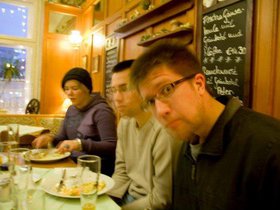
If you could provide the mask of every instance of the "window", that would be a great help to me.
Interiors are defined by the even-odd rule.
[[[0,19],[1,25],[0,30],[0,34],[11,35],[9,36],[27,37],[28,20],[29,12],[29,8],[24,6],[15,5],[7,3],[0,2],[0,9],[1,7],[0,15]]]
[[[0,21],[1,25],[0,30],[0,111],[10,113],[24,113],[27,103],[33,98],[39,98],[40,84],[41,55],[41,45],[43,25],[42,23],[43,19],[43,9],[44,1],[32,0],[0,0]]]

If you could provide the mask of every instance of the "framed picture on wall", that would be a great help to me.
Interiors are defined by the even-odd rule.
[[[92,68],[91,72],[93,73],[97,73],[99,70],[99,63],[100,57],[98,54],[96,57],[95,55],[92,59]]]

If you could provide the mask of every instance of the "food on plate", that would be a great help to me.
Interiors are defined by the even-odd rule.
[[[75,196],[79,196],[80,194],[80,187],[78,186],[73,186],[69,187],[63,186],[60,191],[59,193],[63,194],[61,195]]]
[[[41,152],[35,152],[31,154],[31,158],[34,159],[41,159],[45,157],[45,155],[46,157],[48,153],[45,151]]]
[[[95,189],[95,184],[91,182],[87,183],[86,183],[81,186],[76,185],[68,186],[63,186],[60,191],[59,193],[63,195],[70,196],[79,196],[81,191],[81,187],[82,188],[86,191],[85,192],[91,193],[89,192]],[[100,181],[98,185],[98,191],[100,191],[104,189],[106,185],[107,184],[103,181]]]
[[[58,153],[57,150],[42,150],[36,151],[37,150],[33,151],[32,152],[30,158],[35,160],[47,159],[51,159],[56,158],[64,157],[65,154],[63,153]]]

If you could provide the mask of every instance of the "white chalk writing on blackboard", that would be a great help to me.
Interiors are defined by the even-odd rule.
[[[204,47],[204,56],[213,56],[225,53],[228,55],[245,55],[246,53],[246,47],[241,46],[235,47],[228,47],[225,51],[224,53],[222,49],[221,49],[216,46],[207,46],[209,47]]]
[[[209,43],[223,41],[227,39],[227,35],[226,37],[227,33],[225,32],[222,33],[214,34],[215,35],[211,37],[209,36],[205,36],[203,39],[203,41],[207,47],[207,43]]]
[[[233,68],[225,69],[220,69],[216,64],[214,69],[207,69],[204,65],[202,68],[203,72],[204,70],[205,75],[209,76],[212,75],[236,75],[237,77],[238,73],[237,70],[235,66]]]
[[[203,33],[202,40],[203,44],[202,45],[203,54],[202,61],[202,69],[206,76],[206,81],[218,95],[240,95],[240,87],[243,87],[243,80],[241,75],[245,57],[247,52],[244,40],[246,28],[242,21],[246,15],[246,7],[240,6],[237,5],[243,5],[243,3],[238,3],[238,4],[214,11],[204,15],[203,18],[203,24],[202,29]]]
[[[222,20],[223,20],[224,23],[231,23],[232,20],[229,20],[229,18],[234,17],[234,16],[242,14],[245,11],[244,8],[237,8],[232,11],[228,9],[224,9],[223,14],[218,14],[214,13],[210,15],[205,15],[203,18],[203,23],[204,25],[209,23],[216,22]]]
[[[239,86],[238,82],[239,82],[238,78],[230,78],[225,76],[223,77],[214,77],[214,87],[216,88],[220,86],[220,85],[233,86],[237,86],[237,87]]]
[[[208,29],[205,27],[203,27],[204,33],[204,35],[209,35],[207,34],[215,33],[220,31],[216,24],[213,24],[212,28]]]
[[[235,93],[235,92],[231,87],[231,86],[235,86],[239,87],[239,82],[237,78],[235,79],[230,78],[226,77],[220,78],[221,77],[211,76],[209,77],[207,77],[207,84],[212,85],[212,89],[213,87],[217,94],[222,95],[234,95]]]
[[[233,20],[228,23],[226,24],[221,24],[221,29],[234,28],[236,25],[232,22],[235,22]]]
[[[246,47],[240,46],[236,47],[238,48],[234,47],[228,47],[226,51],[227,56],[228,55],[233,55],[238,54],[242,55],[241,54],[245,55],[246,53]]]
[[[227,89],[224,87],[217,87],[217,89],[216,90],[218,95],[235,95],[235,92],[231,89]]]
[[[223,51],[216,46],[212,46],[214,47],[205,47],[204,50],[204,55],[207,56],[215,56],[217,54],[223,54]]]
[[[228,33],[228,37],[231,38],[235,38],[244,36],[244,35],[241,30],[240,28],[238,31],[239,32],[233,33]]]

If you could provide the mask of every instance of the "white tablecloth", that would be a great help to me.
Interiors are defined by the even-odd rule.
[[[80,203],[80,199],[74,199],[64,198],[58,197],[44,193],[45,203],[45,210],[80,210],[81,208]],[[97,210],[119,210],[121,209],[108,195],[104,194],[99,196],[98,195],[97,204]],[[52,169],[38,168],[33,168],[33,174],[36,174],[36,177],[43,177],[47,175]],[[8,210],[11,209],[7,207],[7,204],[0,203],[0,210]]]

